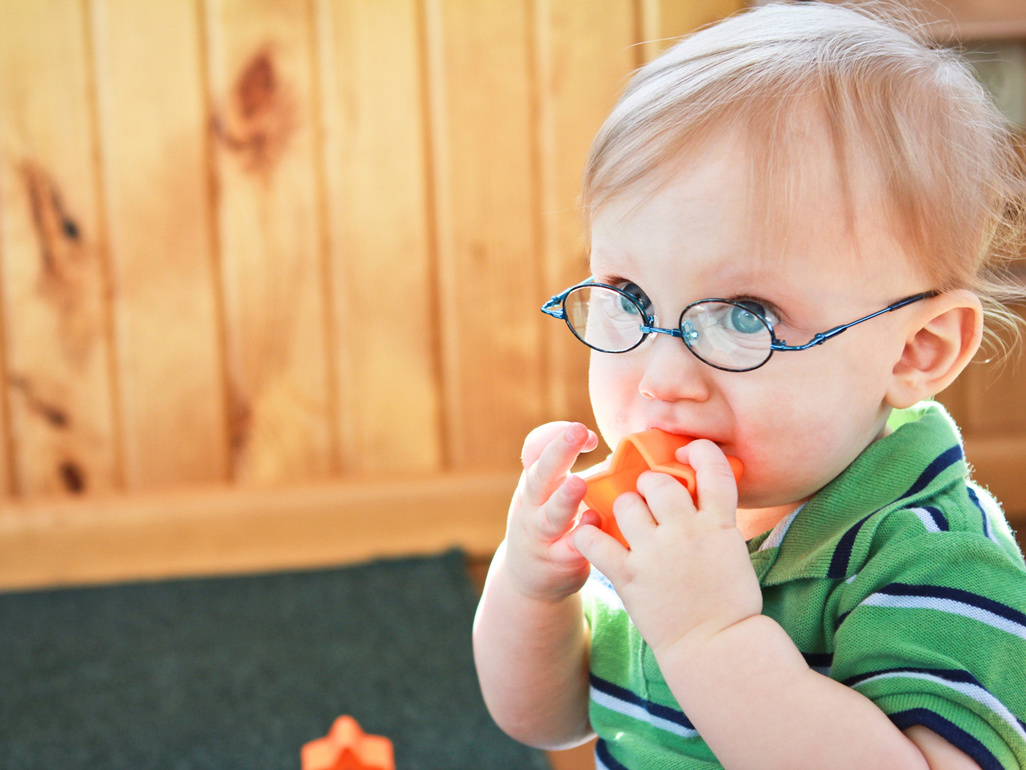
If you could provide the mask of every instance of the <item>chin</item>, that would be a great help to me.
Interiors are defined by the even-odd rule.
[[[738,509],[748,511],[758,511],[790,506],[793,507],[800,503],[784,499],[778,494],[764,494],[742,493],[739,494]]]

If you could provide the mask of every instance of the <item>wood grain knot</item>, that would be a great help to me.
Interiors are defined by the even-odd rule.
[[[219,110],[213,119],[213,129],[216,137],[229,152],[240,161],[244,169],[260,177],[267,177],[280,162],[297,128],[297,108],[293,90],[282,76],[270,45],[265,45],[250,57],[236,78],[227,107]]]
[[[61,341],[70,362],[80,363],[86,359],[95,343],[103,339],[104,329],[101,300],[106,284],[104,267],[94,245],[87,243],[82,228],[67,206],[58,182],[50,171],[30,158],[18,163],[18,169],[30,210],[38,248],[39,271],[36,289],[38,294],[56,313],[60,319]]]
[[[67,491],[77,494],[83,493],[86,488],[86,479],[83,470],[76,464],[70,461],[65,461],[59,465],[58,471],[61,482]]]

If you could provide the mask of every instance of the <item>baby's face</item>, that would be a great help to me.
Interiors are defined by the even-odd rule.
[[[793,221],[786,227],[763,228],[761,210],[751,205],[749,163],[742,140],[727,135],[709,144],[656,193],[624,195],[605,205],[593,217],[591,269],[595,280],[645,294],[660,327],[673,327],[685,305],[703,298],[739,299],[759,303],[774,326],[776,336],[791,346],[808,342],[814,334],[874,312],[903,297],[933,288],[914,270],[889,227],[872,185],[856,183],[855,231],[825,143],[810,142],[809,155],[827,159],[820,167],[808,160]],[[676,338],[656,333],[631,353],[591,354],[590,392],[599,429],[610,447],[627,434],[653,427],[712,440],[745,464],[740,490],[740,508],[757,509],[792,505],[808,498],[837,475],[883,431],[889,408],[886,401],[894,367],[901,357],[914,305],[873,319],[804,352],[777,352],[759,369],[740,373],[721,371],[702,363]]]

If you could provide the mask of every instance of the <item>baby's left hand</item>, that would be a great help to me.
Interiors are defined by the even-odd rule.
[[[684,486],[668,475],[650,472],[643,473],[638,482],[638,492],[623,493],[614,504],[615,519],[631,549],[592,525],[581,525],[572,538],[576,549],[612,582],[639,631],[656,654],[683,641],[702,643],[724,629],[762,612],[762,595],[743,536],[736,527],[737,485],[722,450],[710,441],[698,440],[681,449],[677,457],[695,468],[698,503],[697,508]]]

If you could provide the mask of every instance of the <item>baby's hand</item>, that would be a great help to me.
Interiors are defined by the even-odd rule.
[[[683,640],[706,640],[725,628],[762,612],[762,596],[743,536],[736,527],[737,485],[723,452],[712,442],[699,440],[679,450],[676,458],[695,468],[698,503],[697,507],[684,487],[670,476],[646,471],[638,480],[638,492],[623,493],[614,504],[615,518],[631,549],[593,526],[581,526],[573,537],[579,552],[611,580],[635,624],[656,655]]]
[[[524,468],[509,511],[506,538],[506,560],[512,585],[523,594],[537,599],[557,601],[576,592],[584,584],[590,569],[588,562],[579,554],[570,541],[569,535],[575,526],[579,509],[587,488],[586,483],[578,477],[568,474],[580,453],[594,450],[598,442],[597,436],[579,423],[558,422],[544,425],[531,432],[525,441],[522,456]],[[593,512],[587,520],[592,523],[598,522]]]

